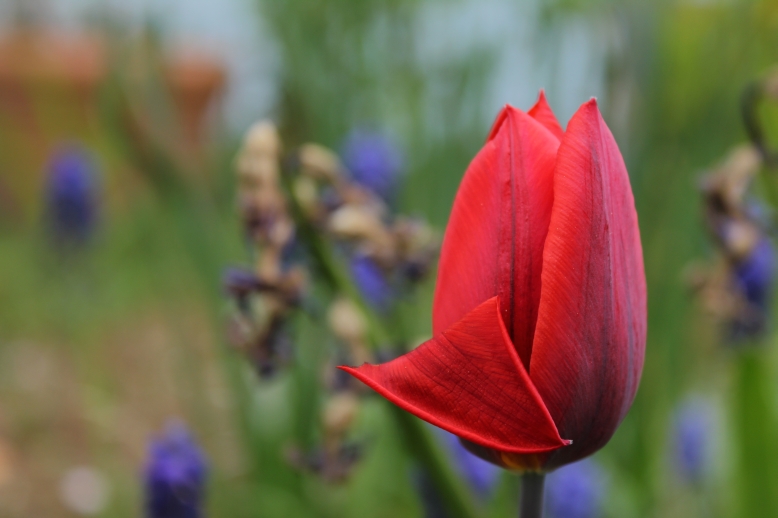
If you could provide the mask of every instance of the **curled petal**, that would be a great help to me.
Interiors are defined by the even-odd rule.
[[[545,127],[525,113],[507,105],[499,115],[486,144],[468,168],[458,191],[443,241],[433,308],[433,334],[437,335],[457,322],[484,301],[494,296],[500,296],[502,314],[509,336],[525,366],[529,366],[539,299],[543,248],[548,228],[553,200],[553,172],[559,142]]]
[[[561,439],[555,425],[511,344],[500,315],[499,303],[496,297],[483,303],[450,328],[404,356],[382,365],[365,364],[358,368],[341,367],[406,411],[478,445],[506,452],[521,453],[537,453],[551,451],[569,443]]]
[[[542,290],[529,372],[562,435],[575,441],[572,446],[552,454],[546,467],[551,468],[583,457],[602,447],[612,435],[633,401],[642,369],[646,335],[646,286],[637,218],[626,168],[616,143],[600,114],[595,101],[591,100],[580,108],[571,120],[559,149],[554,181],[554,204],[543,257]]]

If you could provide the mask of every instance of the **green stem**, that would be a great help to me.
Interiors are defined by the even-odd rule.
[[[451,518],[476,518],[477,512],[468,489],[451,469],[445,456],[440,450],[423,422],[410,414],[387,402],[400,429],[407,449],[417,462],[427,470],[446,507]],[[308,244],[322,274],[334,292],[344,294],[361,309],[368,323],[369,338],[374,347],[390,343],[389,334],[380,320],[368,307],[355,285],[336,259],[329,245],[307,221],[293,195],[289,197],[291,211],[301,233]],[[287,189],[291,190],[291,186],[287,184]]]
[[[477,514],[468,490],[451,469],[445,456],[438,449],[437,445],[422,421],[392,404],[387,402],[403,435],[406,448],[419,464],[428,470],[429,474],[449,513],[452,518],[475,518]],[[346,274],[341,271],[329,250],[327,243],[317,235],[311,244],[317,248],[316,255],[321,260],[320,267],[327,268],[330,279],[335,281],[333,287],[339,292],[345,294],[362,309],[368,321],[370,337],[374,346],[383,343],[388,343],[388,334],[380,321],[368,307]]]
[[[449,467],[445,455],[439,448],[429,430],[421,420],[396,406],[388,403],[391,407],[393,415],[400,428],[404,441],[409,452],[419,464],[423,466],[435,486],[450,518],[474,518],[478,515],[469,493],[468,489]]]
[[[754,348],[741,352],[738,362],[738,376],[735,394],[733,421],[736,425],[739,463],[738,489],[742,515],[751,518],[766,518],[773,515],[773,511],[778,503],[774,489],[778,476],[771,460],[777,453],[774,445],[775,429],[775,421],[772,406],[770,381],[767,366],[765,348]]]
[[[344,295],[360,308],[368,322],[369,328],[368,332],[370,340],[374,346],[383,345],[389,343],[389,334],[382,323],[369,308],[349,276],[336,259],[334,254],[328,244],[321,236],[318,230],[311,225],[293,194],[288,194],[289,207],[297,228],[304,240],[308,245],[321,273],[331,289],[336,292]],[[291,177],[287,174],[282,174],[282,180],[288,193],[292,193]]]
[[[545,475],[540,473],[529,472],[522,475],[521,480],[521,497],[520,518],[542,518],[543,514],[543,504]]]

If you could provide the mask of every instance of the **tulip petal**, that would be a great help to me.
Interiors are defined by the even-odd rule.
[[[547,452],[567,445],[559,436],[557,429],[510,342],[500,315],[498,298],[494,297],[480,305],[459,322],[409,353],[382,365],[363,364],[360,368],[339,367],[353,375],[401,408],[435,425],[482,446],[508,452],[521,453]]]
[[[637,218],[627,172],[616,142],[601,116],[595,100],[591,100],[580,108],[571,120],[558,152],[554,183],[554,204],[543,259],[542,290],[531,363],[530,374],[562,435],[575,441],[571,447],[552,454],[546,467],[550,468],[582,458],[603,446],[612,435],[633,401],[642,369],[646,335],[646,286]]]
[[[535,104],[528,112],[529,115],[539,122],[560,140],[564,137],[564,131],[554,114],[547,101],[544,91],[540,89],[539,97]]]
[[[509,334],[526,368],[529,364],[540,295],[540,281],[543,247],[548,228],[553,200],[553,172],[559,142],[546,128],[525,113],[507,105],[499,115],[487,142],[466,171],[455,200],[443,242],[433,308],[433,335],[438,334],[451,326],[484,301],[494,296],[500,296],[503,317]]]

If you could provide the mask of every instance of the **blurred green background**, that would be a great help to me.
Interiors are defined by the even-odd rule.
[[[740,112],[741,93],[778,63],[778,2],[764,0],[428,1],[416,0],[213,0],[124,3],[105,0],[16,1],[2,3],[0,39],[0,517],[141,516],[147,439],[174,416],[186,422],[210,461],[207,517],[349,516],[360,517],[425,516],[412,463],[390,410],[374,397],[364,399],[354,433],[366,438],[366,450],[346,482],[332,483],[294,469],[283,457],[286,440],[298,434],[299,376],[318,376],[315,364],[324,324],[302,316],[295,321],[299,362],[270,380],[258,380],[239,354],[226,346],[224,320],[229,307],[219,284],[223,267],[248,262],[235,203],[235,159],[244,131],[256,120],[269,118],[277,122],[286,150],[311,141],[339,150],[351,130],[362,125],[375,126],[393,137],[405,158],[398,212],[423,217],[442,233],[460,177],[484,140],[493,117],[506,102],[528,110],[542,87],[563,124],[581,103],[595,95],[626,159],[637,203],[649,291],[649,330],[645,369],[636,402],[612,441],[594,457],[603,474],[602,506],[596,517],[749,517],[778,515],[778,420],[778,359],[774,334],[767,333],[758,347],[729,347],[683,281],[688,264],[716,257],[703,225],[697,185],[700,175],[746,138]],[[47,234],[45,183],[52,152],[76,143],[91,154],[99,191],[97,226],[91,242],[75,251],[54,247]],[[674,432],[677,413],[693,398],[712,408],[704,477],[692,484],[678,473]],[[407,342],[430,334],[431,279],[398,305]],[[516,516],[518,480],[507,474],[477,507],[484,516]],[[93,507],[74,506],[62,478],[81,465],[97,476]],[[778,114],[767,106],[761,115],[767,129],[778,126]]]

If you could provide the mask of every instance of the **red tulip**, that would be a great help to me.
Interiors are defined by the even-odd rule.
[[[609,440],[632,404],[643,367],[646,331],[646,288],[637,217],[627,171],[614,138],[602,118],[594,99],[582,105],[563,131],[542,94],[528,114],[507,105],[499,115],[485,145],[467,169],[456,197],[442,247],[433,311],[433,338],[404,356],[382,365],[367,364],[346,370],[398,406],[431,423],[458,435],[473,451],[498,464],[512,469],[549,470],[592,454]]]

